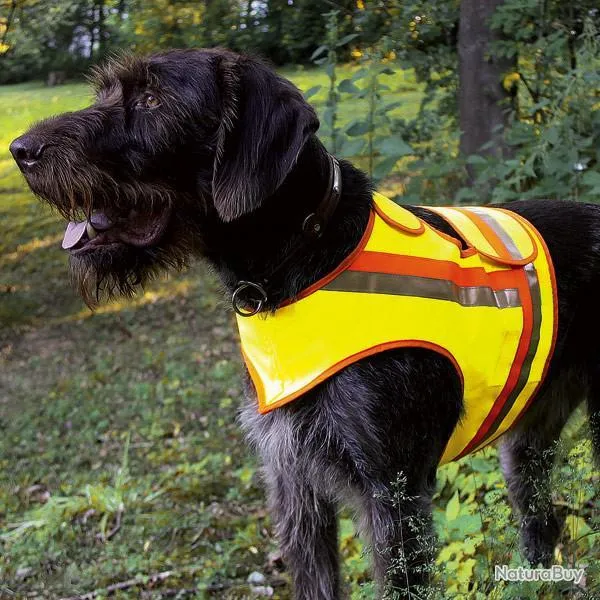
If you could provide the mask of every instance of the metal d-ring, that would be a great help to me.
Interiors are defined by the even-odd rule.
[[[264,288],[259,284],[247,281],[239,281],[232,295],[232,303],[234,311],[239,315],[243,317],[248,317],[253,316],[260,312],[267,301],[268,296]],[[252,290],[258,293],[259,297],[257,298],[246,298],[245,300],[239,296],[246,290]],[[256,304],[255,308],[248,310],[243,310],[243,306],[249,303],[254,303]]]

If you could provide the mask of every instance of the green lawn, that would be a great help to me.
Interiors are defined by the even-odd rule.
[[[188,590],[186,597],[251,598],[247,577],[253,570],[264,574],[277,599],[289,598],[288,579],[268,557],[277,550],[254,463],[242,439],[234,418],[240,401],[240,363],[231,311],[202,265],[154,283],[134,300],[107,305],[92,314],[73,293],[67,280],[66,255],[59,249],[64,223],[31,195],[8,154],[8,143],[31,123],[47,115],[84,106],[90,97],[87,85],[73,84],[50,89],[31,84],[0,88],[0,598],[58,599],[96,590],[121,582],[136,581],[116,594],[115,598],[150,598],[175,597],[175,590]],[[440,570],[449,590],[447,598],[502,598],[514,588],[493,583],[489,561],[518,562],[514,521],[510,516],[494,450],[487,461],[477,457],[445,468],[441,473],[435,518],[445,547]],[[589,563],[588,588],[599,595],[597,559],[600,545],[593,531],[598,496],[590,485],[600,477],[590,466],[589,446],[567,446],[572,469],[578,476],[560,499],[569,515],[567,531],[557,560]],[[344,513],[341,533],[346,579],[355,599],[374,597],[368,584],[367,561]],[[399,111],[414,117],[421,94],[409,73],[391,83],[390,98],[406,101]],[[320,70],[286,70],[302,89],[327,82]],[[350,121],[362,108],[346,101],[341,108],[342,121]],[[540,592],[526,597],[559,598],[557,590],[547,586]],[[314,99],[317,108],[323,107],[324,89]],[[162,582],[152,581],[153,575],[167,572]],[[580,431],[581,421],[575,421],[571,431]]]

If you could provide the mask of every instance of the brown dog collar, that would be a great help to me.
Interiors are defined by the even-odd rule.
[[[311,242],[320,238],[339,204],[342,190],[342,184],[341,169],[338,161],[333,155],[328,154],[330,166],[328,183],[325,195],[315,210],[304,218],[301,228],[302,237],[297,245],[287,255],[284,260],[266,275],[262,279],[260,283],[244,280],[238,282],[232,294],[232,307],[239,316],[250,317],[262,311],[268,300],[268,294],[266,290],[269,279],[284,268],[297,256],[298,252],[306,246],[306,242]]]

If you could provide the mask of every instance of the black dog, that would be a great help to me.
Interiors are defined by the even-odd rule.
[[[320,204],[330,187],[330,157],[315,135],[319,121],[298,90],[259,61],[225,51],[190,50],[113,61],[95,73],[97,100],[91,107],[44,121],[13,142],[10,149],[33,191],[70,219],[83,213],[92,225],[71,225],[63,243],[69,250],[72,273],[87,303],[115,294],[128,294],[159,270],[183,264],[198,255],[213,265],[230,294],[240,281],[267,281],[264,310],[274,309],[335,268],[356,247],[367,224],[373,195],[368,178],[346,161],[341,163],[342,195],[321,236],[305,234],[302,223]],[[373,549],[375,574],[383,589],[403,597],[427,583],[433,545],[425,541],[432,534],[431,503],[439,460],[462,410],[461,384],[450,360],[428,349],[389,350],[350,365],[293,403],[259,416],[251,385],[242,418],[245,430],[262,457],[272,512],[298,598],[332,600],[340,597],[336,515],[338,501],[349,501],[359,512],[361,530]],[[556,269],[560,322],[555,352],[544,384],[524,418],[503,439],[501,457],[513,505],[521,516],[523,549],[531,563],[550,564],[560,528],[552,508],[548,481],[554,445],[574,407],[586,396],[596,458],[600,458],[600,279],[600,207],[586,204],[529,201],[509,205],[511,210],[529,219],[545,238]],[[410,210],[451,237],[457,234],[432,212],[416,208]],[[403,493],[396,493],[399,474]]]

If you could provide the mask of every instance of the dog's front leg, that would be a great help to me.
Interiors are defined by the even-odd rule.
[[[269,502],[284,560],[291,573],[296,600],[338,600],[340,596],[340,589],[336,505],[318,493],[313,487],[307,477],[292,469],[284,471],[266,466]]]

